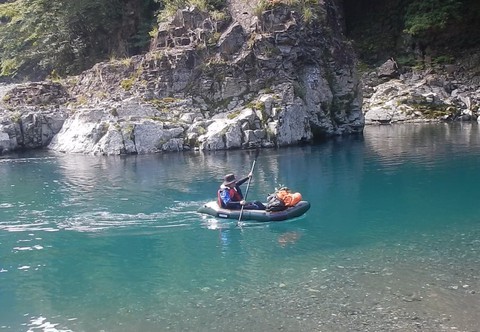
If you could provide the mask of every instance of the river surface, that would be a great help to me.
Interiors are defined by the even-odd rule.
[[[477,124],[423,124],[413,125],[366,127],[363,137],[336,139],[313,146],[262,150],[257,160],[248,198],[262,200],[277,187],[285,184],[311,202],[311,208],[304,216],[284,222],[270,223],[247,222],[239,229],[234,221],[218,220],[195,212],[200,205],[215,198],[217,188],[225,173],[233,172],[239,176],[248,174],[254,158],[252,151],[170,153],[144,156],[110,157],[59,154],[40,152],[0,157],[0,331],[390,331],[479,331],[480,321],[480,132]]]

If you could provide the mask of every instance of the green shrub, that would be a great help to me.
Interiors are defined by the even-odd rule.
[[[235,111],[233,112],[228,114],[227,117],[227,118],[231,120],[234,119],[240,115],[240,111]]]
[[[126,41],[122,35],[125,29],[125,21],[132,10],[125,1],[117,0],[22,0],[12,1],[0,1],[0,75],[11,77],[15,75],[23,79],[45,79],[54,69],[60,77],[78,73],[107,58],[111,54],[115,56],[130,56],[130,52],[134,53],[146,49],[150,40],[148,33],[151,28],[153,16],[151,12],[160,5],[154,0],[137,1],[134,9],[141,18],[141,24],[133,31],[128,31],[133,35]]]
[[[172,17],[179,9],[183,9],[192,6],[194,6],[200,10],[206,12],[216,12],[221,11],[227,7],[226,1],[216,0],[164,0],[163,2],[164,8],[158,13],[158,21],[164,21]]]
[[[449,55],[440,55],[442,56],[438,56],[432,59],[433,63],[436,64],[440,65],[445,64],[450,64],[454,62],[454,57]]]
[[[443,30],[447,25],[448,22],[455,20],[460,19],[460,12],[462,5],[462,1],[458,0],[424,0],[420,1],[414,1],[409,4],[406,10],[405,18],[405,32],[413,36],[420,36],[428,32]]]
[[[130,91],[133,86],[135,79],[136,78],[126,78],[128,79],[123,79],[120,84],[122,88],[126,91]]]

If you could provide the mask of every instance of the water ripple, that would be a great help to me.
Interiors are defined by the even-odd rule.
[[[28,328],[27,332],[39,331],[52,332],[71,332],[73,331],[69,329],[65,329],[58,327],[59,323],[53,323],[48,320],[44,317],[42,316],[38,316],[40,317],[30,317],[30,320],[28,325],[29,329]]]
[[[105,211],[88,212],[68,218],[57,224],[58,229],[72,230],[82,232],[96,232],[111,229],[121,229],[125,228],[131,231],[137,228],[167,228],[190,227],[198,220],[198,215],[192,210],[191,205],[186,202],[178,202],[178,204],[163,211],[150,213],[138,213],[134,214],[122,213],[116,213]]]
[[[41,221],[30,223],[16,222],[12,222],[6,221],[8,222],[0,222],[0,229],[9,232],[24,232],[41,231],[54,232],[59,230],[55,226],[48,222],[41,222]]]

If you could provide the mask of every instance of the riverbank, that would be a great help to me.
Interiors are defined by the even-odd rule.
[[[361,108],[360,82],[355,70],[355,55],[338,23],[342,18],[342,9],[335,0],[328,0],[313,8],[312,22],[303,19],[296,3],[285,4],[281,3],[258,7],[255,1],[249,9],[239,15],[237,1],[228,2],[223,16],[194,6],[177,10],[173,16],[158,24],[148,53],[100,63],[76,76],[62,79],[55,77],[43,82],[30,82],[13,88],[3,98],[4,109],[0,109],[0,150],[5,152],[20,149],[48,148],[60,152],[104,155],[141,154],[191,150],[226,150],[247,148],[252,146],[277,147],[308,143],[320,137],[330,137],[361,132],[364,123]]]
[[[193,33],[197,25],[213,19],[197,9],[186,9],[176,14],[184,20],[173,20],[167,25],[162,25],[156,47],[145,55],[101,63],[77,76],[0,88],[0,152],[45,148],[60,152],[103,155],[151,154],[174,151],[200,150],[205,151],[242,149],[254,147],[265,148],[302,145],[339,136],[355,135],[362,132],[365,124],[386,124],[410,122],[457,121],[478,121],[480,105],[480,78],[477,73],[480,56],[475,50],[448,63],[425,63],[421,66],[400,65],[393,56],[377,68],[365,68],[356,61],[354,51],[339,28],[323,27],[322,33],[300,20],[297,13],[282,5],[264,13],[259,23],[253,12],[247,12],[255,23],[248,29],[235,20],[222,23],[222,34],[213,50],[204,49],[206,35]],[[180,30],[192,38],[186,46],[187,39],[173,35]],[[313,50],[310,42],[291,45],[294,40],[315,40]],[[333,11],[330,24],[341,17],[341,13]],[[168,35],[181,44],[174,47],[168,43]],[[313,65],[304,59],[317,58],[319,64]],[[242,29],[247,29],[249,40]],[[276,35],[274,45],[270,39]],[[241,20],[246,25],[251,20]]]

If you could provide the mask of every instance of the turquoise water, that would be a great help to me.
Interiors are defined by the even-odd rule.
[[[255,153],[243,151],[200,153],[195,152],[145,156],[99,157],[39,152],[1,157],[0,165],[0,331],[404,331],[420,329],[430,331],[472,331],[480,325],[477,314],[480,309],[480,216],[479,195],[480,132],[476,124],[425,124],[366,128],[364,137],[338,139],[312,146],[260,151],[248,197],[262,200],[278,185],[287,185],[313,204],[307,214],[291,221],[261,224],[250,222],[238,229],[235,221],[218,220],[195,212],[201,204],[214,198],[217,187],[225,173],[248,174]]]

